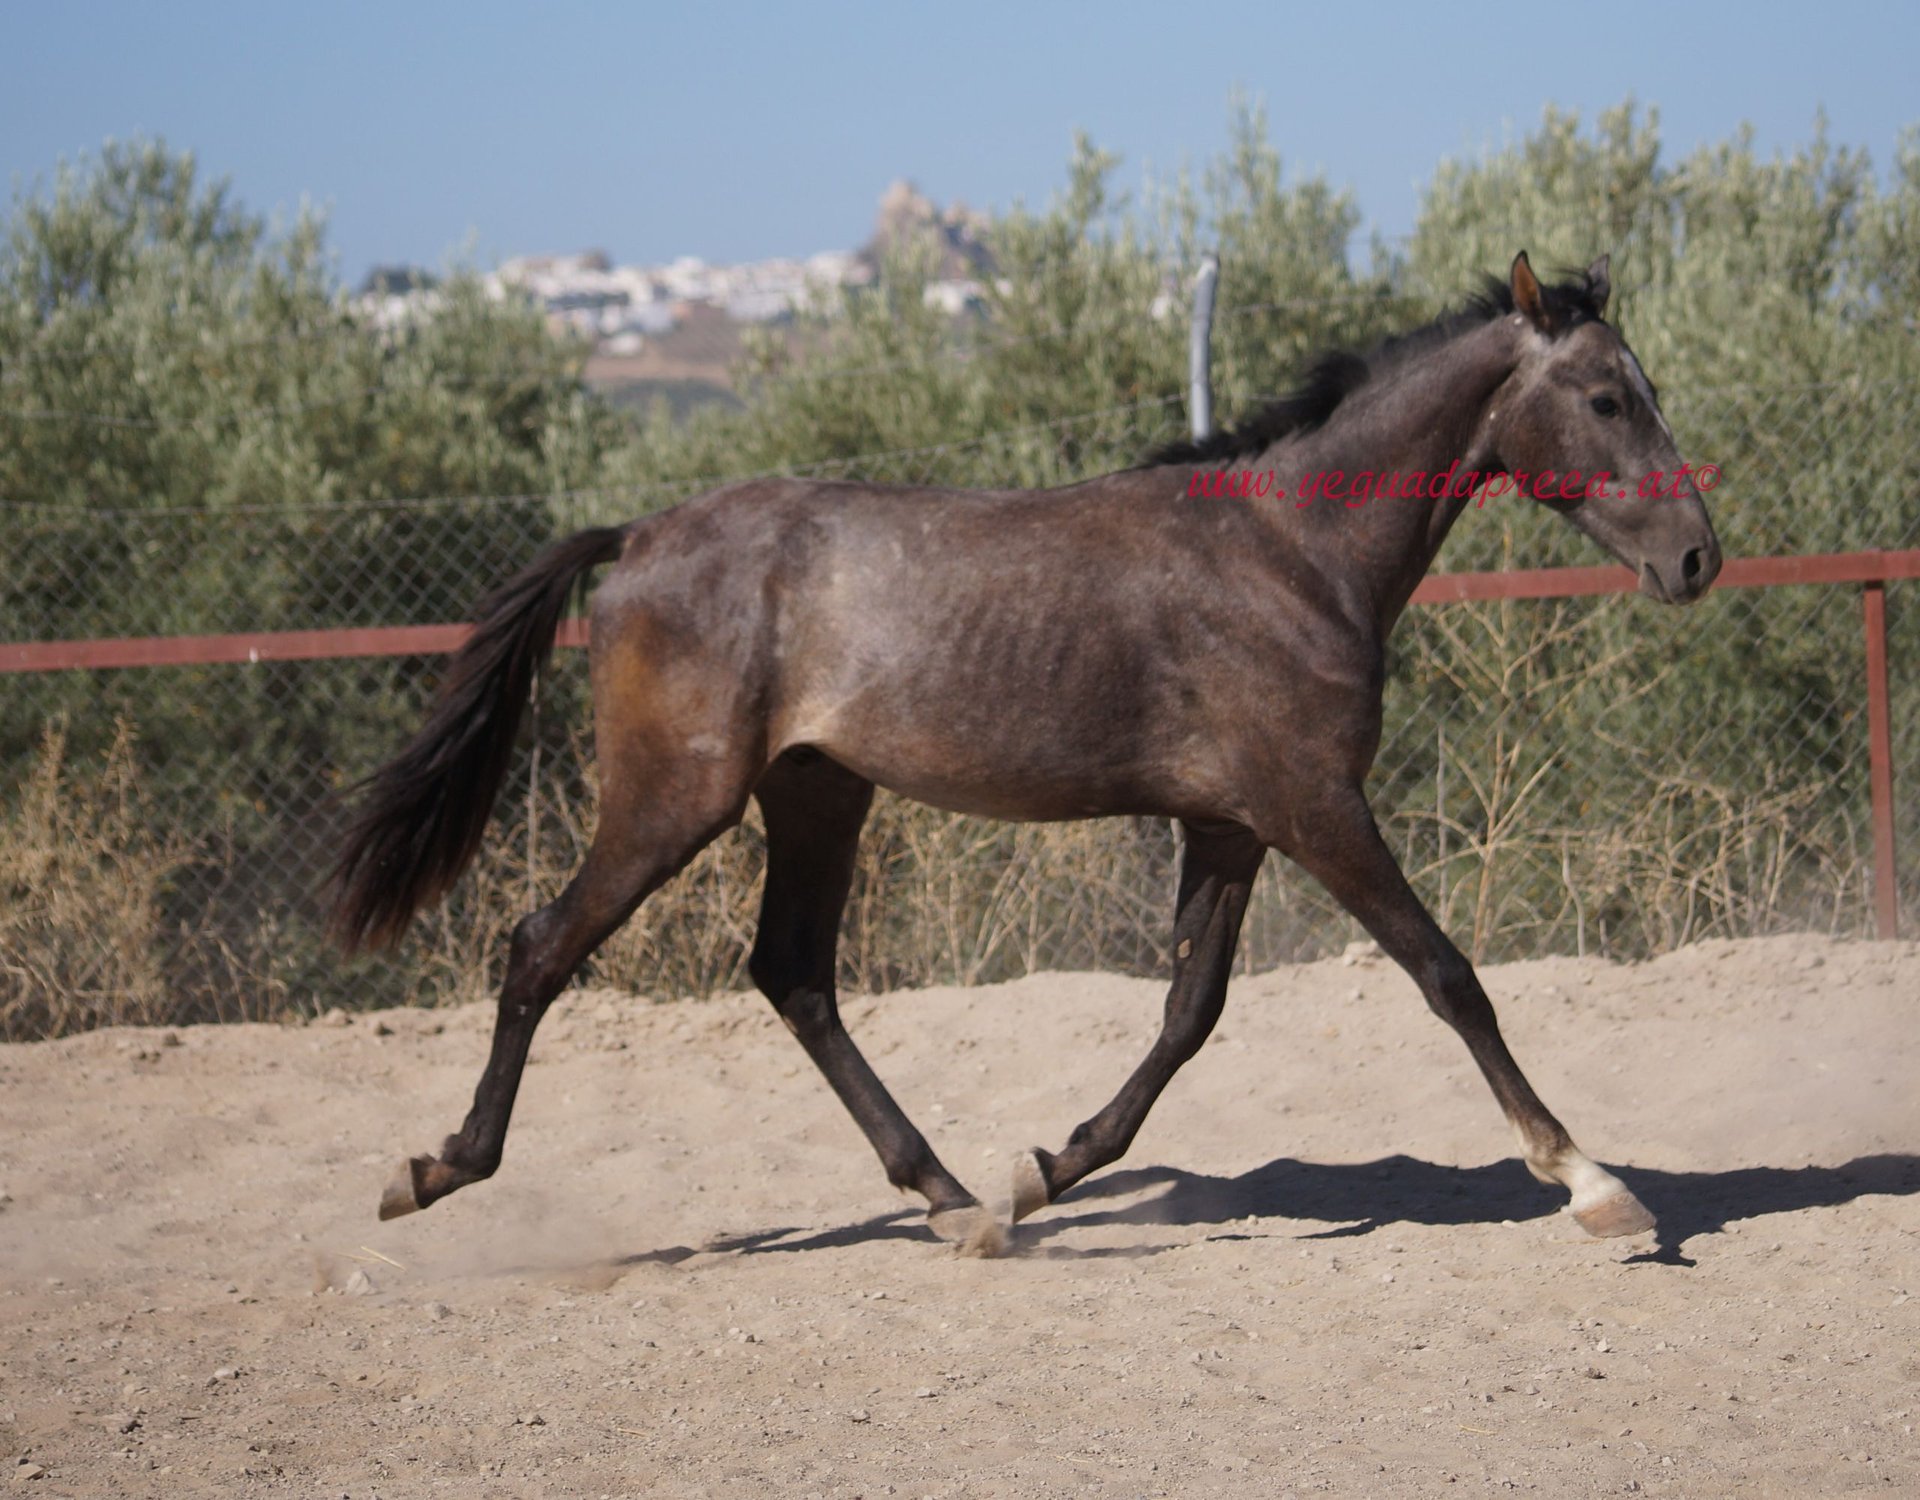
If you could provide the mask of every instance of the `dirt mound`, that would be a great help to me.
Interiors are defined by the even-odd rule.
[[[1920,947],[1795,938],[1703,945],[1642,966],[1555,959],[1486,971],[1517,1055],[1586,1149],[1618,1170],[1664,1222],[1660,1239],[1587,1240],[1513,1158],[1499,1115],[1461,1048],[1388,964],[1332,961],[1237,981],[1219,1034],[1171,1087],[1125,1162],[1017,1229],[1005,1259],[958,1259],[887,1186],[865,1143],[765,1004],[749,996],[676,1006],[593,992],[563,999],[539,1037],[501,1174],[419,1215],[382,1226],[373,1209],[392,1165],[458,1124],[485,1051],[489,1008],[389,1013],[338,1025],[109,1032],[0,1050],[0,1435],[21,1494],[57,1495],[599,1496],[1422,1495],[1514,1488],[1566,1495],[1920,1493],[1920,1088]],[[849,1001],[853,1032],[951,1167],[984,1197],[1004,1199],[1016,1149],[1059,1145],[1137,1063],[1159,1018],[1159,984],[1072,974]]]

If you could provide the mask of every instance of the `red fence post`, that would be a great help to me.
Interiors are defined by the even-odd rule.
[[[1863,587],[1868,709],[1869,763],[1875,872],[1876,935],[1885,941],[1898,937],[1898,900],[1892,770],[1891,721],[1889,694],[1884,580],[1868,580]]]

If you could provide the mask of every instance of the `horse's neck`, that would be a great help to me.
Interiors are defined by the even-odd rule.
[[[1498,463],[1484,437],[1493,398],[1519,362],[1519,335],[1509,318],[1501,318],[1408,360],[1350,395],[1324,428],[1262,458],[1298,478],[1340,469],[1350,484],[1361,473],[1406,482],[1422,474],[1431,482],[1458,462],[1457,476]],[[1450,528],[1468,503],[1465,499],[1374,498],[1357,505],[1322,495],[1303,506],[1293,501],[1277,502],[1281,522],[1358,596],[1385,635],[1436,557]]]

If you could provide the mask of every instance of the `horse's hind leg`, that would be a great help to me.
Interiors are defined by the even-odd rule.
[[[766,825],[767,867],[759,929],[749,962],[750,975],[820,1070],[879,1155],[892,1184],[921,1194],[929,1203],[929,1223],[939,1235],[984,1253],[996,1248],[993,1223],[975,1198],[951,1175],[872,1070],[845,1029],[837,1009],[835,973],[838,929],[852,879],[859,836],[873,795],[872,784],[814,750],[802,748],[778,759],[755,788]]]
[[[1516,1133],[1528,1168],[1537,1179],[1569,1189],[1573,1216],[1590,1233],[1602,1237],[1636,1233],[1653,1227],[1653,1217],[1623,1183],[1585,1156],[1533,1090],[1503,1040],[1493,1008],[1470,963],[1444,934],[1410,886],[1380,834],[1362,794],[1356,789],[1279,844],[1287,854],[1322,883],[1419,985],[1431,1009],[1461,1035]]]
[[[444,1142],[438,1157],[415,1157],[403,1165],[381,1200],[380,1218],[388,1219],[423,1208],[456,1189],[493,1175],[500,1162],[511,1111],[536,1028],[548,1007],[582,963],[651,893],[686,865],[714,837],[737,822],[745,801],[745,773],[727,774],[711,763],[639,785],[629,776],[603,786],[602,811],[594,842],[578,874],[556,900],[519,921],[513,933],[489,1057],[463,1127]]]
[[[1163,1026],[1150,1051],[1109,1104],[1073,1131],[1066,1146],[1058,1155],[1039,1150],[1021,1154],[1014,1163],[1014,1218],[1019,1219],[1047,1204],[1078,1180],[1121,1157],[1174,1073],[1201,1048],[1221,1014],[1242,917],[1266,848],[1243,827],[1204,829],[1188,825],[1177,900],[1173,980],[1165,1005]]]

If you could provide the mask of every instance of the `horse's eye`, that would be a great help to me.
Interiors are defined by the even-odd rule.
[[[1595,412],[1604,418],[1611,418],[1618,415],[1620,409],[1617,402],[1610,396],[1602,395],[1592,398],[1590,405]]]

